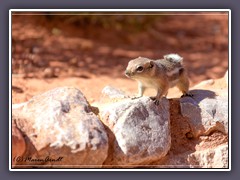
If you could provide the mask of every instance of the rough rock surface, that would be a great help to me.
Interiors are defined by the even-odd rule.
[[[128,97],[125,92],[122,91],[118,89],[111,86],[105,86],[102,91],[103,96],[107,96],[107,98],[116,99],[114,98],[121,99],[126,98]]]
[[[87,101],[81,92],[74,88],[58,88],[47,92],[41,95],[36,96],[26,103],[13,105],[13,132],[12,136],[19,137],[13,144],[14,150],[20,144],[22,149],[18,151],[13,151],[16,156],[28,157],[37,160],[49,157],[55,160],[62,156],[61,161],[37,161],[17,162],[17,165],[45,165],[52,167],[95,167],[114,168],[118,167],[169,168],[228,168],[228,94],[226,82],[223,77],[220,81],[216,80],[208,80],[197,85],[191,92],[195,96],[171,99],[162,98],[159,106],[156,106],[149,97],[144,97],[136,99],[130,99],[126,93],[112,87],[108,86],[103,89],[101,101],[90,107]],[[20,138],[24,138],[22,142]]]
[[[108,139],[103,125],[96,115],[92,112],[88,103],[83,94],[78,89],[69,87],[61,87],[49,91],[40,95],[35,96],[29,101],[18,108],[13,108],[12,117],[13,121],[16,122],[17,127],[26,135],[27,151],[24,155],[24,159],[31,157],[34,161],[19,162],[18,164],[25,165],[47,165],[55,167],[78,167],[100,167],[106,158],[108,149]],[[48,157],[56,161],[44,161]]]
[[[127,99],[117,102],[111,104],[100,108],[100,115],[103,121],[109,129],[109,132],[112,145],[110,153],[105,163],[106,165],[111,164],[120,166],[133,165],[148,164],[152,162],[160,159],[166,155],[170,148],[171,142],[170,127],[169,104],[168,100],[164,98],[160,101],[160,105],[156,106],[150,98],[146,97],[135,99]]]
[[[224,133],[228,133],[228,97],[226,97],[216,96],[214,92],[213,91],[205,90],[194,90],[190,92],[192,92],[194,96],[192,97],[187,97],[180,99],[181,111],[182,115],[189,118],[189,124],[192,130],[195,137],[197,137],[201,135],[207,135],[214,131],[220,131]]]
[[[94,106],[99,106],[100,103],[101,105],[111,103],[116,102],[120,100],[122,100],[126,98],[129,98],[129,95],[128,95],[123,91],[114,87],[110,86],[106,86],[102,89],[100,97],[98,102],[94,102],[93,105]]]
[[[224,144],[212,149],[208,149],[201,151],[196,151],[196,152],[189,155],[188,160],[190,163],[192,168],[228,168],[228,145]]]

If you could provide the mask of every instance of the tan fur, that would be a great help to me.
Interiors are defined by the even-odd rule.
[[[188,91],[189,91],[189,82],[187,74],[185,69],[184,69],[182,60],[183,58],[176,54],[164,55],[164,59],[157,60],[153,60],[143,57],[139,57],[130,61],[129,62],[125,72],[126,76],[127,76],[138,81],[138,97],[142,96],[146,88],[152,88],[156,89],[157,93],[156,97],[151,97],[157,105],[162,96],[166,95],[170,87],[177,86],[181,92],[185,95],[190,95]]]

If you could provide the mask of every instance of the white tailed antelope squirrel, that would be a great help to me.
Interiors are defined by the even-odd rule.
[[[186,70],[183,66],[183,58],[177,54],[169,54],[165,55],[163,59],[155,60],[147,59],[149,58],[139,57],[130,61],[129,62],[125,72],[125,75],[130,78],[135,79],[138,83],[138,96],[134,98],[142,96],[146,88],[153,88],[157,90],[157,95],[154,97],[150,97],[156,105],[159,105],[159,101],[162,96],[166,96],[168,91],[170,87],[177,86],[183,94],[181,97],[186,96],[193,96],[189,92],[189,82]]]

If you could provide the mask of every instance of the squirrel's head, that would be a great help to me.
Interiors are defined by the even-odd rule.
[[[150,72],[152,71],[155,65],[153,60],[151,60],[147,58],[141,57],[139,57],[130,61],[129,62],[127,67],[125,71],[125,75],[130,78],[135,79],[147,77],[149,77]]]

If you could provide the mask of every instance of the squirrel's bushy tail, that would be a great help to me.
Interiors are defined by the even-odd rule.
[[[182,63],[183,61],[183,57],[179,56],[181,55],[175,54],[166,54],[168,55],[164,55],[164,59],[166,60],[173,61],[178,63]]]

